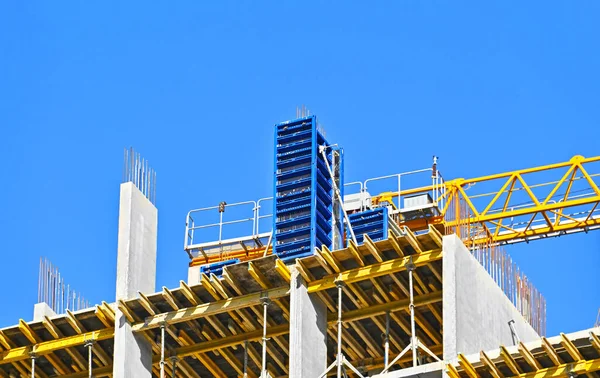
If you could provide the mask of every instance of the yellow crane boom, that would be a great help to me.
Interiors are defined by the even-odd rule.
[[[600,228],[600,191],[598,181],[600,174],[600,156],[588,158],[581,156],[575,156],[566,162],[519,170],[469,179],[453,179],[440,185],[441,194],[435,199],[441,215],[426,222],[445,226],[445,233],[456,233],[469,245],[484,245],[507,244],[595,229]],[[429,192],[439,189],[430,186],[400,192],[400,196]],[[399,221],[412,229],[423,228],[423,221],[404,222]],[[386,198],[390,198],[390,193],[385,193]],[[376,196],[373,201],[377,201],[380,196]],[[398,196],[397,192],[392,196]]]

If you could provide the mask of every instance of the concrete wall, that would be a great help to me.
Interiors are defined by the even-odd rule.
[[[188,279],[187,281],[188,285],[195,285],[201,283],[200,266],[190,266],[192,267],[188,267]]]
[[[51,318],[57,315],[48,304],[44,302],[41,302],[34,305],[34,310],[33,321],[42,321],[46,316],[50,318]]]
[[[290,286],[290,323],[289,346],[289,377],[293,378],[316,377],[320,376],[327,367],[327,347],[326,343],[327,331],[327,309],[324,303],[314,294],[308,294],[306,284],[296,269],[291,267],[292,272]]]
[[[116,299],[127,299],[137,297],[137,290],[146,293],[155,293],[157,235],[157,208],[130,182],[121,184],[119,215],[117,272]]]
[[[137,188],[132,182],[121,184],[120,198],[116,296],[117,300],[137,297],[137,292],[151,293],[155,292],[157,236],[157,209]],[[150,344],[141,336],[133,333],[123,314],[117,308],[116,312],[115,327],[113,373],[113,378],[151,378],[152,360],[152,352]]]
[[[443,312],[444,360],[455,359],[458,353],[468,354],[497,348],[501,345],[509,346],[514,344],[512,333],[508,324],[509,320],[514,320],[516,331],[521,340],[525,342],[539,339],[539,335],[535,331],[526,321],[487,272],[472,255],[456,235],[448,235],[443,238]]]

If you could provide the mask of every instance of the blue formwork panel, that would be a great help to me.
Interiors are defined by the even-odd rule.
[[[232,265],[240,262],[240,260],[238,259],[233,259],[231,260],[223,261],[201,266],[200,269],[201,274],[208,274],[206,275],[214,274],[219,277],[221,277],[223,272],[223,268],[228,265]]]
[[[359,245],[361,245],[364,241],[364,235],[367,234],[373,241],[377,241],[387,239],[388,235],[388,211],[387,207],[380,208],[354,213],[348,216],[353,231]]]
[[[316,116],[309,116],[275,125],[275,143],[274,202],[273,247],[275,254],[285,261],[308,256],[314,253],[314,248],[324,245],[331,249],[332,227],[333,184],[324,159],[319,150],[319,146],[330,146],[317,129]],[[332,163],[331,149],[328,148],[326,156],[330,167]]]

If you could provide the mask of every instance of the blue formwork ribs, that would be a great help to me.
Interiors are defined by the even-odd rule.
[[[274,253],[281,258],[284,262],[313,254],[314,248],[324,245],[331,249],[332,241],[332,223],[333,189],[332,180],[322,155],[319,150],[319,146],[330,146],[318,129],[316,116],[309,116],[275,125],[275,152],[274,215],[273,239]],[[332,148],[325,149],[329,166],[332,167]]]
[[[240,260],[236,258],[237,259],[233,259],[214,263],[207,265],[201,266],[200,268],[200,272],[201,274],[205,274],[210,276],[210,274],[214,274],[219,277],[221,277],[223,272],[223,268],[228,265],[232,265],[240,262]]]
[[[368,210],[351,214],[348,216],[351,226],[356,238],[358,245],[364,244],[364,235],[367,234],[373,241],[377,241],[387,239],[388,235],[388,211],[387,207],[375,208],[377,209]]]

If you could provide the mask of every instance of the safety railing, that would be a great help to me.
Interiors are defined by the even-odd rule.
[[[251,236],[257,236],[258,229],[257,224],[259,207],[257,201],[245,201],[229,204],[222,202],[219,205],[196,209],[189,211],[186,217],[186,222],[184,246],[186,250],[196,247],[202,243],[198,243],[197,233],[201,233],[200,237],[204,242],[207,241],[217,244],[233,238],[233,234]],[[229,216],[232,212],[233,216]]]
[[[221,245],[241,240],[269,236],[272,231],[273,217],[273,197],[265,197],[254,201],[246,201],[229,204],[223,201],[218,205],[191,210],[187,212],[184,243],[184,250],[190,250],[215,245]],[[443,199],[445,187],[440,172],[431,168],[418,170],[371,178],[361,181],[357,181],[344,184],[344,194],[361,193],[361,211],[366,209],[364,200],[369,196],[368,191],[370,186],[377,186],[384,189],[390,189],[382,194],[372,197],[375,206],[385,198],[395,199],[393,206],[397,209],[402,209],[402,183],[406,177],[421,174],[430,173],[433,185],[431,192],[432,199]]]
[[[437,204],[438,208],[443,208],[445,197],[445,187],[443,178],[440,172],[435,168],[428,168],[405,172],[370,178],[362,182],[355,182],[344,185],[360,185],[360,192],[366,196],[360,198],[362,199],[369,195],[369,189],[377,185],[377,191],[379,194],[371,197],[374,205],[386,202],[398,211],[404,208],[403,201],[407,194],[414,195],[419,193],[403,190],[403,188],[415,188],[422,187],[423,179],[423,174],[428,174],[432,184],[430,194],[433,204]],[[403,184],[410,176],[418,176],[407,185]],[[366,210],[362,207],[361,210]],[[347,192],[344,194],[351,194]]]

